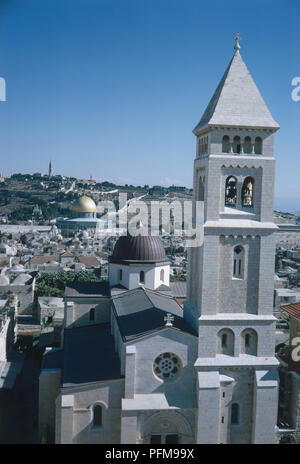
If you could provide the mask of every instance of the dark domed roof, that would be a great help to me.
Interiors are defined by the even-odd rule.
[[[111,260],[112,262],[117,261],[132,261],[155,262],[167,261],[167,260],[164,248],[160,239],[158,236],[132,236],[129,235],[125,236],[121,236],[116,242]]]

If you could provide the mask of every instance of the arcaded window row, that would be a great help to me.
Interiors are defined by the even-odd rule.
[[[262,138],[258,136],[254,140],[249,136],[242,138],[239,136],[235,136],[232,141],[228,135],[224,135],[222,142],[222,153],[249,154],[262,154]]]
[[[234,356],[235,335],[233,331],[229,328],[225,328],[220,330],[217,337],[217,353],[232,356]],[[255,330],[249,328],[244,330],[241,334],[240,339],[240,354],[257,355],[257,334]]]

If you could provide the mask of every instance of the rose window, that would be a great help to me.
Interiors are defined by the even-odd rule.
[[[153,369],[156,376],[165,381],[173,380],[178,375],[180,368],[180,362],[178,357],[172,353],[163,353],[156,358],[154,362]]]

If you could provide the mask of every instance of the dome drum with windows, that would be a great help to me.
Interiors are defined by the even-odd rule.
[[[119,237],[115,245],[113,253],[109,260],[110,264],[109,269],[109,278],[111,286],[120,285],[128,289],[132,289],[141,286],[154,290],[163,286],[165,290],[169,288],[170,262],[166,255],[164,248],[159,236],[132,236],[128,235]]]

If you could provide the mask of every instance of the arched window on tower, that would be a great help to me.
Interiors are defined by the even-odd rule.
[[[233,152],[236,153],[241,153],[241,140],[239,136],[235,136],[233,142]]]
[[[237,246],[234,248],[233,257],[233,277],[238,278],[243,278],[244,274],[244,248],[241,246]]]
[[[160,280],[163,281],[164,281],[164,269],[161,269],[160,274]]]
[[[229,153],[230,151],[230,141],[229,136],[225,135],[224,134],[222,141],[222,152],[225,153]]]
[[[254,207],[253,206],[253,197],[254,183],[254,179],[251,177],[246,177],[243,183],[242,192],[242,206]]]
[[[255,140],[254,148],[255,154],[262,154],[262,141],[261,137],[256,137]]]
[[[252,147],[251,142],[251,138],[248,136],[246,136],[244,140],[244,153],[247,154],[251,154]]]
[[[94,321],[95,319],[95,308],[91,308],[89,312],[89,321]]]
[[[240,348],[241,354],[246,354],[256,356],[257,354],[257,334],[255,330],[248,328],[250,329],[245,329],[241,334],[241,346]]]
[[[94,427],[98,427],[102,425],[102,407],[99,405],[95,405],[93,408],[93,425]]]
[[[233,403],[231,409],[231,424],[236,425],[238,425],[240,421],[240,411],[239,404],[237,403]]]
[[[229,206],[234,207],[236,206],[237,194],[237,180],[234,176],[230,176],[226,179],[225,190],[225,206]]]
[[[234,354],[234,334],[232,330],[230,329],[225,329],[227,328],[220,330],[217,336],[217,353],[219,354],[223,354],[231,356],[235,355]]]
[[[144,271],[140,271],[139,278],[139,282],[143,284],[145,283],[145,273]]]

